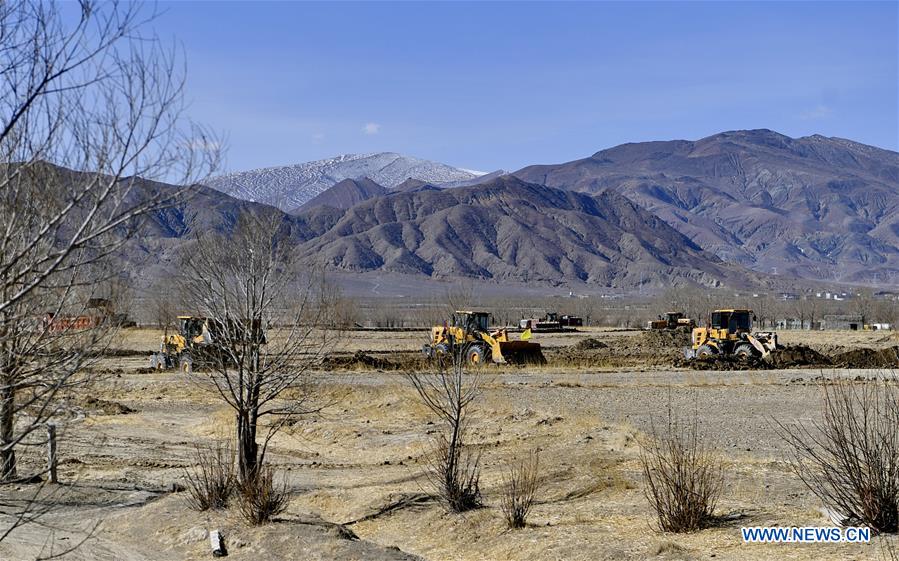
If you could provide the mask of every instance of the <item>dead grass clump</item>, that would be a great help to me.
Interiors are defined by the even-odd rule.
[[[670,554],[679,554],[684,552],[685,550],[683,547],[676,543],[671,541],[665,541],[656,545],[654,552],[655,556],[660,556]]]
[[[229,445],[220,443],[213,448],[196,447],[195,456],[195,466],[186,470],[187,503],[190,508],[201,511],[226,508],[235,487],[235,480],[234,467],[235,458],[233,450]]]
[[[642,444],[640,460],[645,483],[645,494],[657,515],[660,527],[663,531],[678,532],[690,532],[706,527],[713,520],[713,512],[723,485],[723,467],[711,448],[704,441],[699,431],[697,413],[687,426],[673,418],[669,407],[669,418],[665,431],[658,431],[653,424],[651,439]]]
[[[445,436],[440,435],[435,439],[426,474],[437,494],[452,512],[463,512],[479,508],[482,504],[482,497],[479,485],[480,479],[480,454],[472,452],[464,442],[464,431],[459,431],[454,442],[449,441]]]
[[[254,473],[238,484],[238,502],[239,512],[247,523],[255,526],[267,523],[286,510],[289,501],[289,497],[286,481],[276,484],[274,470],[270,465],[260,465]]]
[[[528,515],[534,502],[542,480],[539,475],[539,456],[535,451],[527,458],[518,462],[510,467],[508,473],[503,480],[503,485],[501,505],[501,509],[510,528],[521,528],[525,526]]]
[[[899,390],[895,379],[857,384],[844,380],[823,384],[824,419],[812,429],[802,425],[789,426],[779,425],[782,436],[792,449],[792,469],[811,492],[846,521],[868,526],[879,532],[899,532]]]

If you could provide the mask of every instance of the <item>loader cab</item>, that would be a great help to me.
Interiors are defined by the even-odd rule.
[[[179,324],[179,333],[187,339],[191,339],[201,334],[203,329],[203,326],[205,322],[205,318],[202,318],[190,316],[178,316]]]
[[[752,329],[752,311],[747,309],[728,309],[726,310],[716,310],[711,314],[710,327],[714,330],[724,331],[728,334],[749,333]]]
[[[208,320],[204,317],[188,316],[179,316],[179,334],[189,343],[209,342]]]
[[[453,314],[453,326],[459,328],[474,331],[487,332],[489,328],[489,312],[457,311]]]
[[[667,327],[671,329],[676,328],[679,324],[679,320],[684,319],[684,314],[681,312],[667,312],[666,315]]]

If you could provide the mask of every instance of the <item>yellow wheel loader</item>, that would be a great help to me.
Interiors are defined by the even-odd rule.
[[[685,357],[690,358],[709,358],[719,356],[735,356],[745,358],[765,358],[777,348],[777,334],[773,332],[752,332],[754,313],[748,309],[721,309],[711,312],[707,327],[697,327],[692,330],[692,348],[685,348]]]
[[[159,352],[150,356],[150,367],[157,370],[165,370],[175,368],[187,374],[191,373],[196,365],[201,367],[210,363],[227,363],[228,359],[222,351],[222,347],[234,342],[254,340],[260,344],[266,344],[264,332],[259,321],[224,321],[210,318],[194,316],[178,316],[178,332],[164,335]]]
[[[649,321],[646,329],[653,330],[678,330],[689,331],[696,327],[696,324],[692,318],[687,318],[683,312],[667,312],[665,318],[660,317],[656,320]]]
[[[463,352],[465,362],[470,365],[475,365],[491,362],[499,364],[513,363],[518,364],[545,364],[545,360],[539,343],[533,343],[526,340],[510,340],[506,329],[501,329],[490,331],[488,326],[489,312],[457,311],[452,315],[450,323],[440,326],[434,326],[431,330],[430,343],[423,346],[422,352],[430,358],[458,351]]]

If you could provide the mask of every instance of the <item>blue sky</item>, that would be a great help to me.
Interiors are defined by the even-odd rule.
[[[898,2],[788,2],[479,3],[421,3],[161,2],[162,15],[152,24],[159,36],[180,42],[187,57],[190,116],[228,137],[228,171],[301,162],[344,153],[394,151],[478,170],[517,169],[529,164],[568,161],[623,142],[680,138],[694,139],[726,130],[767,127],[795,137],[815,133],[852,139],[894,150],[899,148]]]

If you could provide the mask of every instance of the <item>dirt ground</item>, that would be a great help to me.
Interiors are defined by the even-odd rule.
[[[546,350],[546,367],[487,367],[485,389],[472,414],[471,424],[482,459],[485,507],[462,515],[448,513],[435,501],[422,474],[434,419],[415,397],[402,371],[425,341],[428,332],[353,332],[339,346],[343,356],[374,356],[392,363],[369,366],[347,362],[338,369],[321,369],[314,374],[321,396],[336,403],[275,438],[269,457],[290,486],[292,497],[288,511],[273,524],[250,529],[231,511],[200,513],[188,509],[183,492],[175,492],[191,462],[194,446],[230,436],[231,414],[199,376],[189,378],[174,372],[147,372],[145,355],[157,346],[159,332],[126,330],[118,348],[97,366],[109,375],[79,401],[86,415],[63,427],[59,440],[61,485],[21,485],[0,490],[6,502],[27,498],[36,491],[58,506],[39,523],[22,527],[0,543],[0,560],[27,560],[77,547],[65,559],[154,560],[210,558],[207,530],[221,529],[231,558],[262,560],[296,559],[559,560],[644,560],[879,559],[886,538],[877,537],[868,545],[749,545],[741,542],[741,526],[830,526],[818,502],[789,470],[787,451],[775,428],[775,423],[815,422],[820,416],[819,377],[848,377],[862,381],[883,374],[884,369],[795,368],[711,371],[672,366],[679,345],[649,338],[642,331],[593,330],[533,336]],[[697,412],[706,432],[726,461],[726,484],[716,511],[721,521],[716,527],[685,535],[659,533],[643,493],[638,442],[654,423],[663,422],[669,400],[676,412]],[[498,506],[501,475],[510,462],[536,449],[545,481],[526,529],[507,530]],[[890,349],[898,342],[886,332],[782,332],[781,343],[806,346],[829,356],[861,348]],[[25,449],[23,463],[42,462],[42,449]]]

